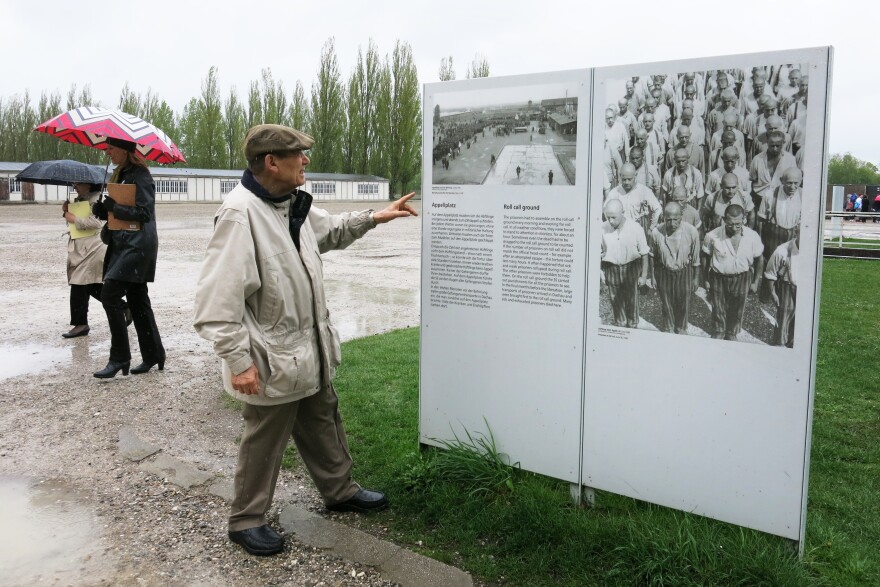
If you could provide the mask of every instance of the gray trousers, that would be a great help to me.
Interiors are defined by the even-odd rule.
[[[234,493],[229,520],[229,531],[238,531],[267,524],[266,515],[271,506],[284,451],[292,434],[298,451],[318,490],[328,505],[344,502],[354,495],[360,487],[351,479],[352,462],[342,421],[338,411],[338,398],[331,383],[314,395],[294,402],[270,406],[244,405],[242,412],[245,424],[242,435],[234,483]]]

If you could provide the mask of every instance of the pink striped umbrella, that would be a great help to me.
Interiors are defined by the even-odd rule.
[[[68,111],[38,125],[33,131],[46,133],[72,143],[85,145],[103,150],[107,147],[106,138],[115,138],[136,143],[138,152],[148,160],[164,164],[169,164],[186,161],[179,149],[162,130],[138,117],[116,110],[87,106]]]

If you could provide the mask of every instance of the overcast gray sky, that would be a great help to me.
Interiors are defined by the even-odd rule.
[[[90,84],[93,95],[105,105],[115,107],[124,81],[139,94],[151,89],[178,111],[198,92],[210,66],[217,66],[221,92],[225,95],[233,84],[244,99],[249,83],[268,67],[290,92],[300,79],[308,92],[318,68],[321,47],[334,36],[341,73],[346,80],[355,63],[359,46],[365,50],[372,37],[381,55],[392,53],[396,39],[410,43],[422,83],[437,82],[440,58],[451,55],[460,80],[477,53],[488,59],[492,76],[510,75],[830,45],[835,46],[830,141],[831,153],[848,152],[876,164],[880,163],[877,117],[871,114],[880,98],[880,78],[877,74],[878,48],[871,31],[880,20],[880,3],[875,1],[747,0],[707,3],[680,0],[608,2],[561,1],[546,3],[527,1],[488,2],[454,0],[428,3],[398,0],[302,2],[267,0],[259,2],[142,2],[51,0],[5,0],[0,6],[2,71],[0,99],[29,90],[35,104],[42,90],[66,93],[71,84]]]

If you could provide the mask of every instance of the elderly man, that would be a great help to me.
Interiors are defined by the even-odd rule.
[[[312,206],[312,196],[298,189],[305,184],[305,167],[310,163],[305,151],[315,143],[311,137],[289,127],[267,124],[251,127],[244,139],[244,154],[248,165],[240,182],[228,195],[214,217],[214,231],[207,248],[196,291],[194,326],[200,336],[211,342],[222,361],[222,376],[226,392],[243,403],[244,428],[241,438],[228,526],[230,539],[256,555],[274,555],[283,549],[283,538],[268,525],[266,517],[271,504],[284,450],[291,437],[329,510],[368,512],[385,508],[388,503],[383,493],[361,488],[351,477],[352,463],[332,381],[340,361],[340,341],[327,312],[320,252],[344,248],[380,223],[416,214],[407,202],[413,194],[402,197],[383,210],[333,215]]]
[[[664,175],[661,185],[661,190],[664,201],[668,201],[675,187],[681,186],[686,189],[688,196],[688,202],[693,204],[697,209],[705,194],[703,176],[699,169],[690,164],[688,150],[681,148],[674,151],[673,165]]]
[[[602,226],[601,257],[601,283],[607,287],[612,309],[612,325],[637,328],[639,319],[639,288],[646,285],[648,272],[649,250],[644,232],[640,225],[626,217],[623,204],[617,199],[609,199],[605,204],[603,210],[606,220]]]
[[[791,154],[783,150],[785,139],[785,134],[779,131],[768,132],[767,143],[767,149],[753,158],[750,167],[750,177],[752,188],[752,196],[754,204],[758,207],[762,201],[776,186],[780,185],[782,174],[787,170],[793,167],[797,167],[797,162]]]
[[[757,291],[763,269],[763,253],[764,247],[758,234],[745,225],[745,216],[743,208],[735,203],[726,208],[723,224],[705,235],[702,248],[702,270],[706,289],[712,309],[712,338],[730,340],[735,340],[740,331],[748,293]]]
[[[611,190],[605,200],[617,199],[621,201],[624,213],[628,219],[632,220],[640,225],[646,235],[657,225],[661,211],[661,205],[651,190],[635,181],[636,169],[632,163],[625,163],[622,167],[620,173],[620,185]]]
[[[678,202],[672,201],[665,205],[663,214],[664,222],[652,231],[651,246],[655,281],[661,304],[664,331],[679,334],[687,334],[689,309],[691,293],[699,286],[700,248],[700,238],[696,228],[682,220],[682,209]]]
[[[764,277],[769,286],[770,296],[773,303],[777,308],[776,323],[772,344],[778,346],[793,347],[795,326],[797,284],[800,277],[806,270],[799,254],[800,236],[800,231],[796,229],[794,238],[778,246],[770,256],[765,268]]]
[[[674,165],[674,159],[678,150],[685,150],[688,154],[688,160],[689,164],[702,173],[705,171],[705,159],[703,147],[692,142],[692,132],[689,126],[678,126],[676,132],[676,143],[672,145],[667,153],[666,164],[666,169],[671,169]]]
[[[739,180],[739,186],[742,191],[747,194],[751,194],[751,182],[749,171],[744,167],[740,165],[741,158],[741,154],[737,147],[733,145],[733,139],[730,144],[719,151],[721,165],[715,167],[706,179],[706,195],[710,194],[720,188],[722,178],[725,174],[730,173],[734,174]]]
[[[755,228],[755,209],[750,195],[740,188],[737,176],[732,173],[724,173],[718,190],[708,195],[705,200],[701,209],[701,216],[705,232],[713,230],[721,225],[727,207],[732,204],[737,204],[743,208],[747,216],[746,223],[749,228]]]

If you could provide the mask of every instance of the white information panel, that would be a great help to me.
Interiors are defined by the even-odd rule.
[[[670,140],[676,143],[656,190],[662,202],[680,185],[706,225],[696,232],[700,258],[687,257],[688,238],[663,226],[652,232],[649,205],[638,210],[629,192],[623,197],[626,221],[644,225],[654,287],[638,288],[638,272],[628,271],[616,239],[622,234],[603,219],[603,199],[617,197],[623,188],[607,189],[608,151],[593,160],[588,271],[583,454],[583,484],[802,541],[808,469],[818,309],[826,154],[826,123],[832,49],[822,48],[595,69],[593,146],[596,153],[617,130],[604,123],[608,104],[615,106],[630,82],[667,76],[659,85],[662,97],[678,110],[682,84],[690,79],[698,90],[693,102],[699,110],[726,103],[724,85],[738,95],[728,108],[736,142],[744,138],[745,161],[733,173],[745,183],[726,204],[708,185],[720,164],[713,135],[725,129],[725,116],[713,113],[691,135],[690,145],[681,150],[681,138],[675,135],[681,114],[671,113]],[[763,93],[772,94],[766,116],[756,115]],[[740,217],[727,222],[727,207],[741,200]],[[771,90],[772,77],[790,78],[796,82],[781,81]],[[761,267],[762,284],[752,279]],[[710,146],[693,148],[701,140]]]
[[[492,435],[499,450],[524,469],[578,482],[580,458],[585,259],[589,141],[589,71],[581,70],[537,75],[467,80],[425,85],[424,128],[420,442],[430,444],[472,434]]]
[[[424,126],[420,442],[429,444],[491,432],[498,450],[523,469],[803,541],[817,333],[831,48],[809,49],[425,85]]]

